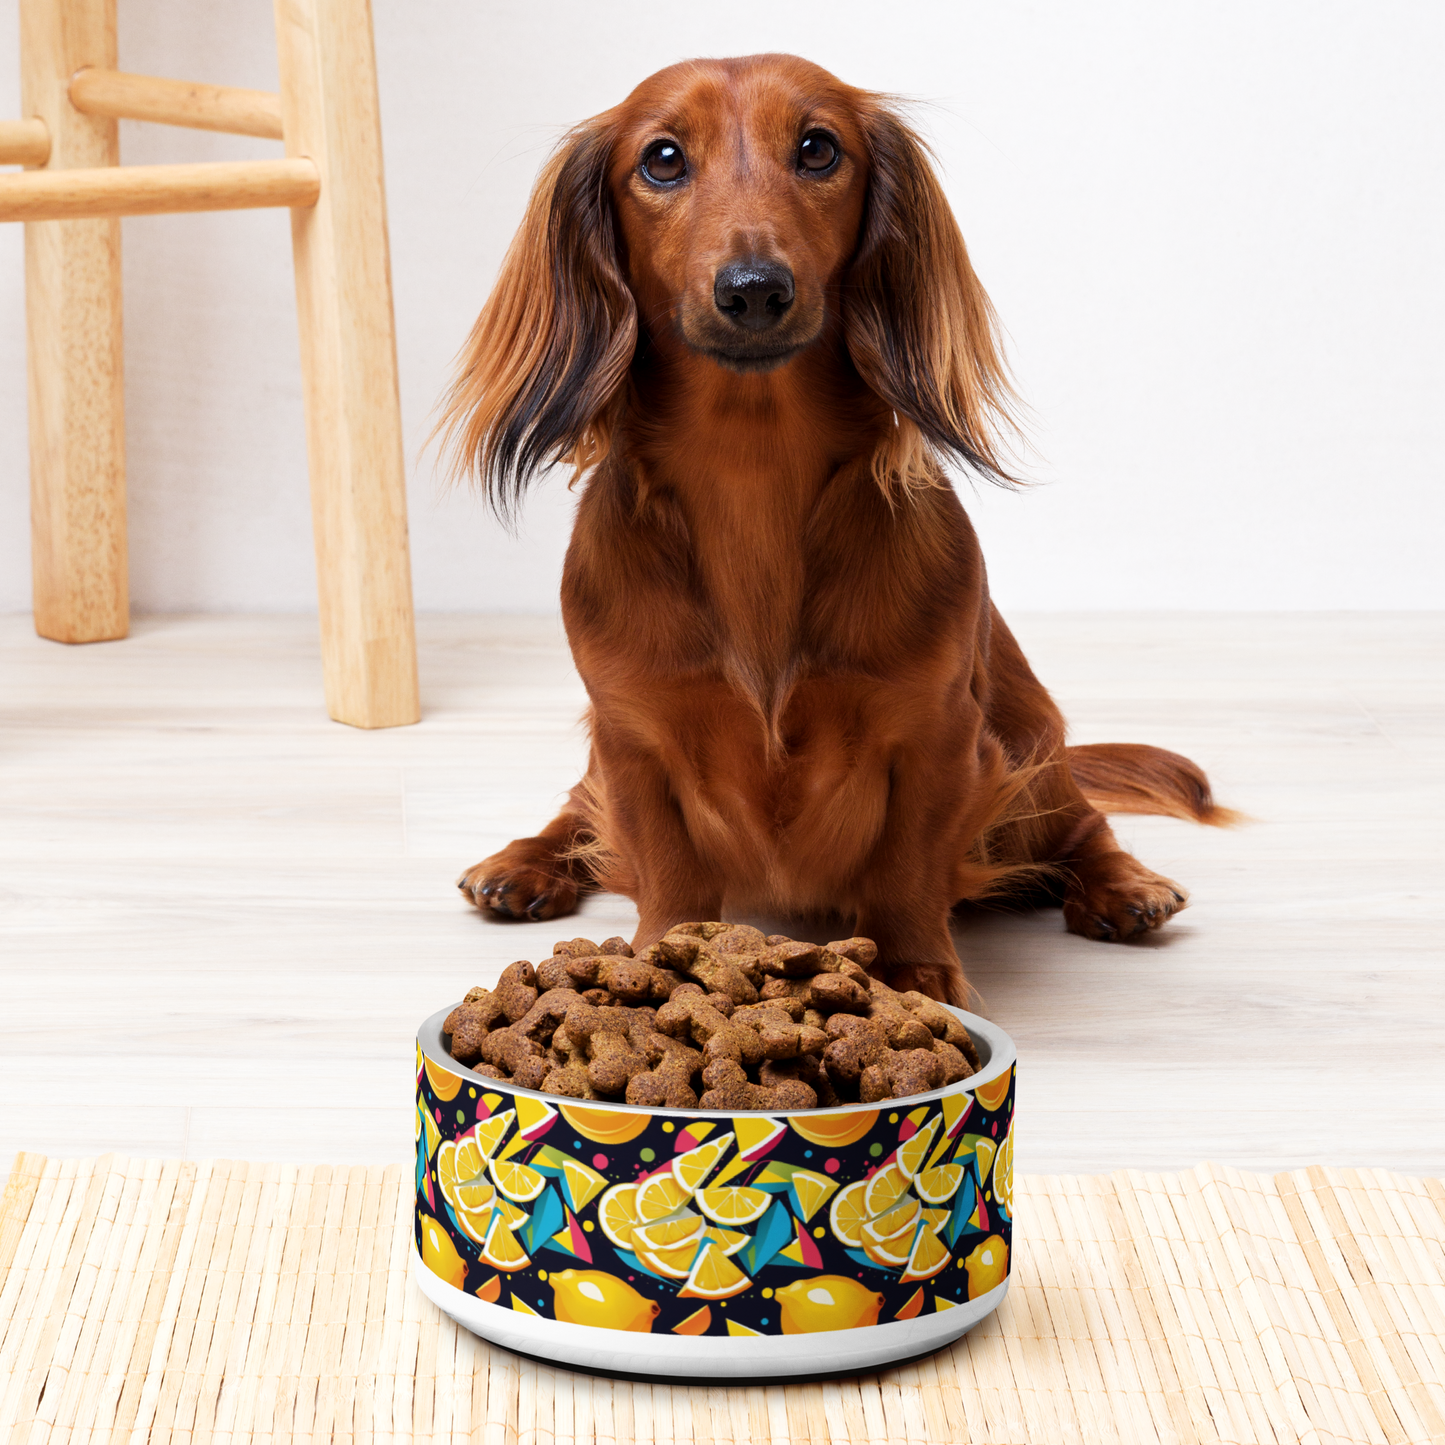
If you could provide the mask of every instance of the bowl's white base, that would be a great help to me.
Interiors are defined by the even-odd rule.
[[[1009,1288],[1007,1279],[988,1294],[945,1311],[851,1330],[794,1335],[719,1338],[645,1334],[583,1326],[525,1314],[481,1300],[441,1280],[423,1265],[413,1248],[412,1274],[421,1291],[462,1327],[506,1349],[587,1370],[704,1380],[815,1376],[838,1373],[863,1373],[935,1351],[960,1337],[998,1307]]]

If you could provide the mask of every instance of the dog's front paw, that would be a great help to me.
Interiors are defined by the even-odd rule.
[[[456,881],[464,897],[484,913],[503,919],[531,921],[542,921],[574,912],[580,892],[577,883],[564,872],[549,866],[550,859],[519,850],[516,844],[472,867]]]
[[[1068,930],[1098,941],[1124,942],[1141,937],[1159,927],[1188,904],[1188,894],[1179,884],[1152,872],[1127,853],[1118,850],[1076,865],[1074,885],[1069,888],[1062,908]]]

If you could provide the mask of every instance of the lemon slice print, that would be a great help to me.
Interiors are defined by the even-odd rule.
[[[917,1200],[911,1196],[906,1196],[891,1209],[876,1219],[863,1225],[862,1235],[866,1245],[870,1241],[877,1243],[893,1239],[905,1232],[913,1229],[919,1218],[920,1206]]]
[[[931,1278],[947,1266],[952,1258],[951,1252],[934,1231],[928,1228],[919,1230],[899,1283],[904,1283]]]
[[[455,1210],[456,1222],[464,1234],[476,1244],[483,1245],[494,1211],[489,1207],[478,1211],[468,1211],[459,1208]]]
[[[637,1255],[645,1267],[668,1278],[679,1279],[687,1278],[702,1246],[701,1236],[697,1236],[675,1247],[658,1250],[637,1249]]]
[[[470,1183],[456,1185],[452,1196],[455,1203],[462,1210],[468,1212],[489,1211],[494,1201],[495,1189],[491,1183],[483,1179]]]
[[[994,1199],[999,1202],[1007,1213],[1012,1215],[1013,1144],[1014,1137],[1012,1130],[1000,1144],[994,1161],[992,1175],[992,1191]]]
[[[867,1256],[876,1263],[887,1269],[900,1269],[905,1266],[911,1254],[917,1230],[916,1225],[905,1229],[891,1239],[879,1241],[864,1236],[863,1249]]]
[[[966,1165],[972,1157],[977,1173],[977,1179],[981,1190],[985,1185],[998,1147],[993,1140],[987,1137],[974,1134],[965,1134],[961,1139],[954,1155],[954,1161]]]
[[[706,1334],[711,1324],[711,1310],[709,1305],[705,1304],[678,1324],[672,1327],[672,1333],[682,1335],[699,1335]]]
[[[940,1232],[948,1222],[951,1216],[951,1211],[946,1208],[923,1208],[922,1215],[926,1227],[936,1234]]]
[[[475,1178],[481,1171],[481,1157],[473,1145],[467,1155],[462,1155],[455,1139],[444,1139],[436,1153],[436,1181],[441,1185],[442,1197],[453,1204],[457,1201],[457,1184]],[[475,1168],[471,1168],[470,1160],[475,1160]]]
[[[546,1177],[528,1166],[511,1161],[493,1160],[490,1167],[493,1179],[499,1191],[510,1200],[520,1203],[530,1202],[538,1197],[546,1185]]]
[[[468,1142],[474,1141],[480,1158],[474,1173],[480,1173],[483,1165],[490,1161],[515,1118],[515,1110],[509,1109],[477,1124],[467,1137]]]
[[[606,1178],[595,1170],[569,1157],[563,1159],[562,1168],[570,1203],[574,1213],[579,1212],[599,1193],[608,1186]]]
[[[729,1186],[698,1190],[694,1201],[702,1212],[712,1223],[725,1226],[746,1225],[759,1219],[771,1203],[772,1196],[765,1191],[744,1186]]]
[[[631,1237],[634,1248],[655,1251],[674,1249],[700,1238],[705,1228],[705,1221],[701,1216],[691,1211],[681,1211],[665,1219],[650,1223],[642,1223],[633,1227]]]
[[[838,1188],[837,1183],[824,1175],[804,1169],[795,1169],[792,1174],[790,1183],[801,1218],[806,1224]]]
[[[789,1123],[793,1130],[809,1142],[827,1149],[842,1149],[864,1137],[875,1124],[879,1115],[879,1110],[852,1110],[838,1113],[810,1111],[789,1117]]]
[[[846,1329],[876,1324],[885,1296],[846,1276],[820,1275],[800,1280],[777,1291],[775,1296],[779,1306],[782,1332],[788,1334]]]
[[[731,1145],[735,1136],[729,1132],[675,1157],[672,1162],[674,1178],[683,1190],[690,1195],[697,1189],[716,1166]]]
[[[652,1121],[652,1114],[627,1109],[601,1108],[561,1103],[560,1111],[570,1126],[586,1139],[601,1144],[619,1145],[628,1142],[644,1131]]]
[[[509,1228],[515,1231],[527,1223],[530,1217],[527,1212],[503,1196],[498,1195],[495,1200],[494,1206]]]
[[[910,1181],[894,1163],[878,1171],[867,1181],[863,1199],[868,1218],[876,1218],[890,1210],[907,1191]]]
[[[961,1184],[965,1171],[962,1165],[954,1163],[926,1169],[914,1178],[913,1187],[919,1198],[929,1204],[941,1204],[952,1198]]]
[[[993,1140],[979,1136],[975,1144],[975,1156],[980,1188],[986,1187],[997,1153],[997,1146]]]
[[[752,1236],[745,1232],[726,1229],[710,1225],[704,1232],[703,1239],[712,1243],[726,1255],[734,1255],[751,1241]]]
[[[862,1248],[861,1228],[869,1217],[864,1200],[868,1181],[860,1180],[844,1187],[834,1199],[829,1214],[829,1221],[834,1237],[849,1248]]]
[[[481,1251],[481,1260],[495,1269],[506,1272],[512,1272],[525,1268],[530,1262],[530,1258],[507,1224],[501,1213],[497,1212],[493,1218]]]
[[[672,1173],[668,1171],[654,1175],[637,1186],[635,1209],[638,1220],[643,1223],[659,1220],[683,1207],[688,1201],[689,1196],[677,1182]]]
[[[424,1062],[425,1073],[437,1098],[443,1102],[448,1102],[455,1098],[464,1081],[459,1076],[434,1063],[428,1057]]]
[[[635,1201],[637,1185],[631,1181],[614,1185],[603,1194],[598,1204],[598,1219],[603,1232],[612,1244],[623,1249],[632,1249],[631,1231],[638,1222]]]
[[[752,1282],[714,1243],[706,1242],[700,1250],[683,1286],[678,1292],[678,1298],[725,1299],[748,1289]]]
[[[923,1165],[929,1149],[942,1125],[942,1115],[938,1114],[901,1145],[897,1152],[896,1160],[898,1168],[905,1178],[912,1180]]]
[[[1012,1066],[996,1079],[986,1084],[975,1086],[972,1091],[979,1102],[985,1109],[991,1112],[1000,1108],[1006,1099],[1013,1072]]]

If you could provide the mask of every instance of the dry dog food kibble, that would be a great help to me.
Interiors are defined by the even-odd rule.
[[[473,988],[442,1025],[453,1058],[476,1072],[556,1095],[627,1102],[646,1107],[794,1110],[909,1097],[966,1079],[980,1067],[969,1033],[947,1009],[916,991],[898,992],[866,973],[877,948],[862,937],[818,945],[763,934],[753,927],[712,922],[681,924],[636,957],[623,939],[562,941],[538,967],[524,960],[508,966],[493,989]]]

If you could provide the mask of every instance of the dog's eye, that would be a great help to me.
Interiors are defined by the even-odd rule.
[[[814,131],[805,136],[800,145],[798,153],[798,164],[801,170],[816,173],[828,170],[835,164],[839,153],[837,143],[826,132]]]
[[[649,148],[642,161],[642,170],[649,179],[661,183],[670,183],[678,180],[686,173],[686,159],[680,146],[671,141],[661,141]]]

